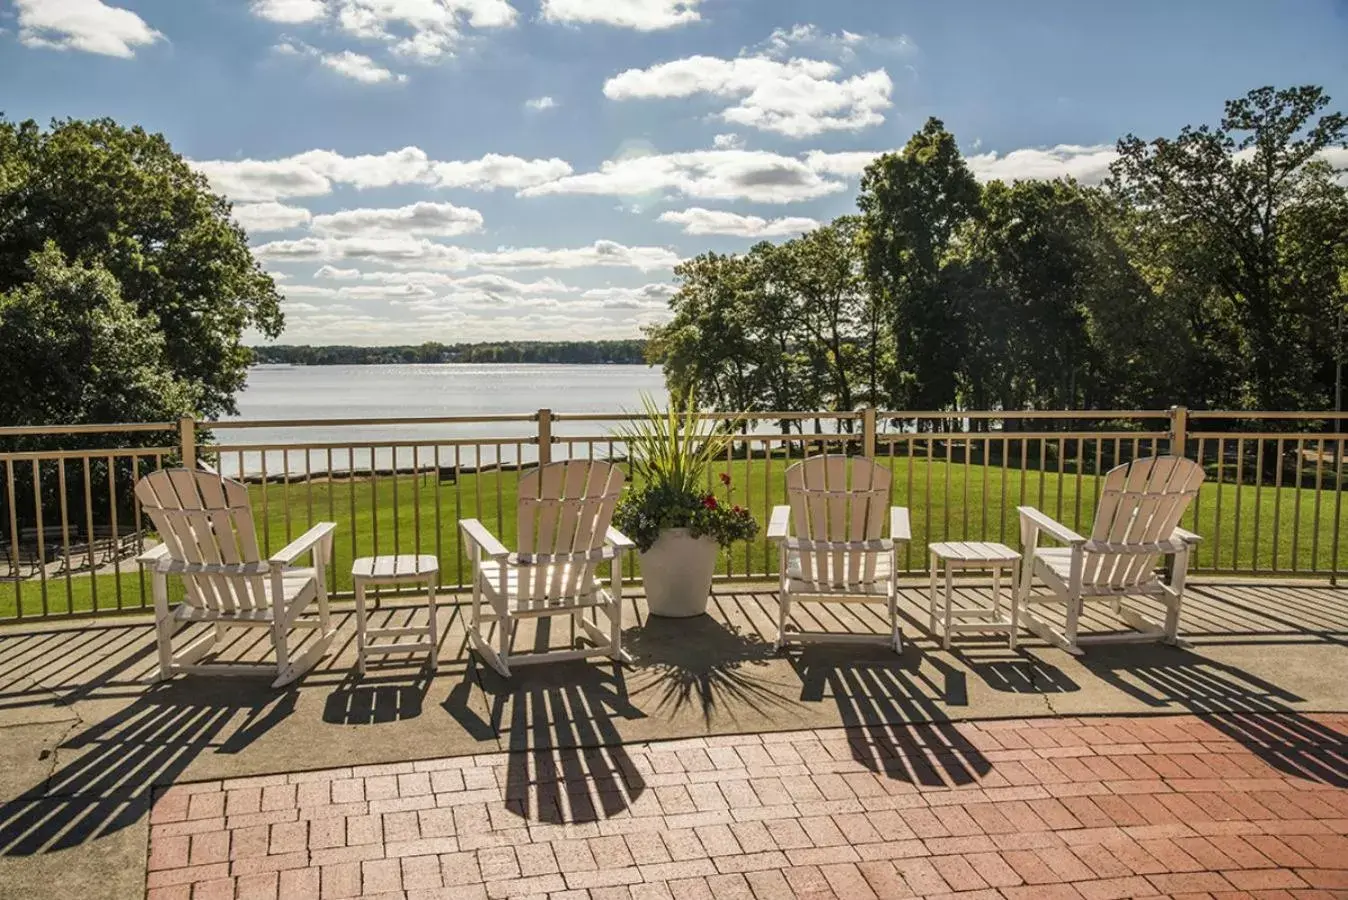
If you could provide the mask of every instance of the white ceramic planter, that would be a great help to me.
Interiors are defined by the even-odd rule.
[[[720,547],[711,537],[692,538],[687,529],[666,529],[648,551],[640,554],[640,566],[650,613],[657,616],[676,618],[686,618],[705,614]]]

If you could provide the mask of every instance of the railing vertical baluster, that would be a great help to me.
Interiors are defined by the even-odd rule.
[[[291,507],[291,492],[289,458],[289,448],[282,448],[282,475],[281,496],[282,500],[285,540],[286,545],[292,540],[293,533]]]
[[[347,447],[348,455],[348,467],[347,478],[350,526],[348,530],[351,538],[352,562],[361,556],[359,551],[356,525],[357,521],[356,476],[355,447]]]
[[[401,525],[399,479],[399,455],[400,445],[392,444],[390,448],[391,452],[391,478],[392,510],[393,554],[401,553],[403,546],[400,537]]]
[[[1280,436],[1276,441],[1276,456],[1274,506],[1272,544],[1272,558],[1271,567],[1275,572],[1278,568],[1279,548],[1279,537],[1281,525],[1281,512],[1285,447],[1284,439]]]
[[[1256,458],[1255,469],[1256,477],[1254,489],[1254,521],[1252,543],[1252,571],[1256,573],[1260,572],[1260,535],[1262,520],[1262,496],[1264,465],[1264,440],[1261,436],[1256,442]]]
[[[269,506],[269,488],[267,458],[267,450],[259,452],[261,475],[260,487],[262,506],[263,542],[263,552],[269,556],[271,552],[271,534]]]
[[[1073,529],[1079,531],[1081,527],[1084,461],[1084,439],[1079,436],[1074,439],[1076,446],[1075,477],[1075,486],[1074,491],[1075,495]]]
[[[48,587],[47,582],[45,542],[39,458],[33,458],[32,468],[37,549],[38,557],[38,575],[42,614],[45,618],[49,613]],[[93,578],[92,553],[92,537],[90,541],[91,567],[90,577]]]
[[[1292,572],[1300,571],[1299,542],[1301,522],[1301,508],[1303,477],[1304,449],[1304,437],[1297,437],[1296,458],[1294,473],[1294,503],[1292,545],[1291,549],[1292,561]]]
[[[1333,547],[1331,563],[1330,584],[1336,586],[1339,572],[1342,501],[1344,486],[1344,477],[1343,461],[1344,441],[1341,431],[1336,437],[1335,505],[1332,532],[1333,532]],[[1335,425],[1336,429],[1342,429],[1342,424],[1341,420],[1336,420]]]
[[[461,446],[457,442],[454,446],[454,457],[455,513],[456,521],[463,519],[462,492],[462,469]],[[455,536],[455,543],[459,551],[456,555],[457,559],[457,580],[460,587],[465,586],[465,556],[461,538],[456,529]]]
[[[421,515],[420,510],[421,480],[419,456],[419,445],[413,444],[412,449],[412,475],[413,523],[413,555],[422,553],[421,536]]]
[[[1234,516],[1232,543],[1232,572],[1239,571],[1239,547],[1241,535],[1240,527],[1242,506],[1243,482],[1244,439],[1238,437],[1236,453],[1236,470]]]
[[[116,473],[114,457],[110,455],[107,460],[109,473],[108,485],[109,493],[111,532],[111,541],[113,568],[113,576],[116,608],[120,611],[123,607],[120,564],[120,538],[116,496]]]
[[[1225,451],[1226,439],[1218,437],[1216,441],[1217,447],[1217,469],[1215,511],[1212,546],[1212,566],[1215,571],[1221,571],[1222,518],[1224,473],[1225,469]]]
[[[23,619],[21,558],[20,553],[20,533],[17,521],[17,507],[13,458],[6,458],[6,473],[11,549],[11,564],[14,574],[14,590],[16,618]]]
[[[1010,442],[1008,438],[1002,436],[1001,441],[1000,492],[999,519],[1000,519],[998,541],[1005,544],[1007,537],[1007,532],[1009,517],[1009,511],[1007,502],[1008,496],[1009,452]],[[1003,429],[1005,429],[1005,421],[1003,421]]]
[[[915,459],[915,438],[910,436],[907,441],[907,479],[905,492],[903,496],[904,505],[911,508],[913,496],[915,492],[914,471]],[[908,541],[905,550],[905,570],[912,571],[913,558],[912,541]]]
[[[1311,561],[1310,572],[1321,572],[1319,556],[1319,538],[1321,526],[1321,505],[1323,481],[1324,437],[1319,437],[1316,442],[1315,492],[1313,506],[1313,523]]]
[[[63,580],[65,585],[67,600],[67,614],[74,614],[73,586],[70,555],[70,533],[68,509],[66,467],[69,460],[62,458],[57,461],[59,504],[61,522],[62,546],[65,573]]]
[[[435,540],[435,554],[438,559],[444,559],[444,554],[441,497],[442,488],[441,469],[441,447],[438,443],[433,446],[433,453],[434,473],[432,481],[432,491]],[[440,584],[436,587],[443,586],[444,578],[442,573]]]
[[[327,515],[328,521],[336,522],[335,509],[335,485],[333,448],[330,444],[326,449],[326,476],[325,491],[327,498]],[[334,540],[333,549],[329,561],[329,584],[334,592],[338,589],[337,568],[337,545]],[[351,528],[354,529],[354,522]]]
[[[92,562],[92,552],[94,527],[91,470],[91,461],[89,455],[83,455],[83,474],[86,529],[85,537],[86,545],[90,554],[89,562]],[[91,593],[91,606],[94,613],[98,613],[98,580],[94,575],[91,566],[89,581]]]

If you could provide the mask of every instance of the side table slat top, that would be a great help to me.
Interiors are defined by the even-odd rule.
[[[387,556],[363,557],[353,562],[351,573],[353,577],[373,581],[389,581],[422,579],[439,573],[438,558],[430,555],[389,555]]]

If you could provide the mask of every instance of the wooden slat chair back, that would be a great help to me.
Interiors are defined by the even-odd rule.
[[[526,607],[592,593],[608,532],[625,479],[623,471],[609,462],[577,460],[547,464],[524,475],[518,487],[517,519],[519,548],[516,559],[521,566],[517,602]]]
[[[1203,468],[1191,460],[1175,457],[1159,457],[1114,467],[1105,477],[1090,542],[1085,546],[1083,583],[1107,587],[1115,591],[1126,591],[1152,578],[1159,562],[1159,553],[1126,553],[1108,552],[1111,547],[1134,548],[1157,544],[1169,539],[1198,493],[1205,476]]]
[[[198,608],[223,613],[268,608],[268,594],[262,573],[266,569],[258,546],[252,510],[245,485],[214,475],[182,469],[168,469],[149,474],[136,485],[135,494],[173,558],[187,568],[195,564],[244,566],[253,563],[257,573],[250,577],[183,573],[187,602]]]
[[[815,456],[789,466],[785,476],[788,505],[773,508],[767,537],[778,544],[780,576],[776,648],[789,641],[874,641],[879,637],[901,653],[902,639],[897,616],[897,547],[911,538],[907,509],[890,506],[891,472],[870,458],[839,455]],[[882,635],[787,629],[793,603],[873,602],[886,601],[890,634]],[[886,509],[889,513],[889,538],[883,536]]]
[[[542,465],[521,477],[517,497],[518,550],[511,552],[476,519],[460,520],[460,530],[473,562],[473,595],[469,636],[475,650],[497,671],[509,678],[511,665],[603,655],[616,659],[627,659],[621,648],[622,555],[634,545],[610,526],[626,477],[616,465],[602,460],[570,460]],[[517,652],[513,648],[516,629],[521,618],[570,615],[593,646],[573,649]],[[610,565],[609,585],[600,584],[600,567]],[[608,618],[608,632],[599,629],[598,614],[601,610]],[[495,647],[489,631],[495,627]]]
[[[331,556],[335,523],[319,523],[267,559],[257,543],[255,523],[246,486],[212,472],[169,468],[149,474],[137,483],[134,494],[163,542],[139,557],[140,564],[151,567],[161,678],[180,672],[208,672],[227,675],[257,670],[255,665],[228,663],[196,665],[229,627],[270,628],[276,659],[276,687],[297,679],[322,656],[334,632],[329,615],[325,567]],[[215,627],[176,653],[171,644],[178,625],[204,622]],[[293,629],[316,630],[318,635],[301,654],[291,657],[287,633]],[[169,608],[167,578],[172,575],[182,579],[185,598],[175,609]],[[292,564],[303,555],[313,556],[312,568],[296,568]],[[310,602],[318,604],[317,618],[301,617]]]
[[[1179,526],[1206,477],[1201,465],[1182,457],[1162,456],[1134,460],[1109,470],[1103,480],[1091,535],[1085,538],[1029,507],[1020,508],[1025,549],[1025,568],[1020,587],[1022,614],[1030,628],[1073,653],[1079,652],[1079,643],[1120,639],[1113,636],[1082,638],[1076,632],[1083,599],[1110,598],[1117,613],[1140,633],[1127,638],[1176,640],[1180,605],[1190,553],[1199,538]],[[1066,630],[1059,633],[1025,609],[1026,602],[1044,602],[1044,598],[1030,597],[1031,580],[1036,573],[1054,590],[1049,599],[1068,603]],[[1168,609],[1165,624],[1157,624],[1120,601],[1131,595],[1159,596]],[[1175,559],[1168,582],[1156,576],[1162,555]],[[1067,548],[1042,548],[1037,545],[1040,532],[1066,544]]]
[[[878,546],[870,550],[857,545],[881,540],[885,513],[889,507],[892,474],[888,469],[867,458],[849,458],[842,455],[824,455],[811,458],[791,466],[786,473],[786,486],[795,536],[799,541],[831,545],[808,550],[803,542],[799,553],[800,577],[802,581],[838,589],[857,588],[874,582],[881,551]]]

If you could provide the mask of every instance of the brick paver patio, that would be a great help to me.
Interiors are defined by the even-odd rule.
[[[408,898],[542,897],[602,900],[662,898],[852,898],[922,896],[1115,898],[1153,896],[1347,897],[1348,881],[1348,715],[1289,715],[1023,720],[969,724],[787,732],[572,750],[528,751],[177,785],[159,795],[152,811],[148,882],[150,900],[379,897]]]

